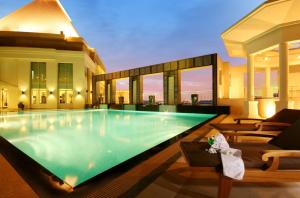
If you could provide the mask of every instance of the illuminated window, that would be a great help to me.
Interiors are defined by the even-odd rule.
[[[31,89],[32,101],[31,99],[32,104],[46,104],[47,102],[47,98],[46,79],[46,63],[42,62],[32,62],[31,65]]]
[[[73,102],[73,64],[69,63],[59,63],[58,68],[58,80],[59,98],[59,103],[62,104],[72,104]]]
[[[0,91],[0,102],[1,100],[0,107],[3,108],[7,108],[8,106],[8,93],[7,89],[2,88]]]

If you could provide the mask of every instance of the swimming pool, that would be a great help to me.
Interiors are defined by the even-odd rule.
[[[69,185],[75,187],[115,166],[156,146],[186,131],[191,128],[200,124],[215,116],[211,114],[160,113],[156,112],[121,111],[115,110],[96,110],[74,111],[60,111],[34,112],[14,115],[0,116],[0,135],[25,154],[56,176]]]

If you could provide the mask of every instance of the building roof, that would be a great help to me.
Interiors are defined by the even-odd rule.
[[[80,37],[77,31],[73,25],[70,18],[65,10],[62,6],[59,0],[35,0],[14,12],[1,19],[0,20],[0,31],[22,32],[41,33],[55,34],[59,34],[63,33],[67,37]]]
[[[61,50],[86,51],[91,59],[105,70],[105,67],[101,59],[94,48],[91,48],[83,38],[82,39],[73,25],[69,16],[61,4],[59,0],[33,0],[32,2],[1,19],[0,20],[0,46],[13,47],[27,47],[50,48]]]
[[[230,56],[235,57],[241,57],[245,56],[244,46],[242,45],[274,29],[283,24],[287,24],[299,21],[300,19],[300,11],[299,13],[300,5],[300,0],[268,0],[262,4],[257,8],[243,18],[225,31],[222,35],[225,45]]]

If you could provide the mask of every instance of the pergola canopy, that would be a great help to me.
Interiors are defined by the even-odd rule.
[[[5,17],[0,20],[0,31],[20,32],[41,33],[55,34],[59,34],[63,33],[67,37],[80,37],[77,31],[73,25],[70,18],[65,10],[62,6],[59,0],[33,0],[32,2]]]
[[[246,54],[244,46],[245,44],[262,35],[276,28],[281,25],[294,23],[299,22],[300,18],[300,11],[299,13],[300,5],[300,0],[268,0],[228,29],[222,34],[222,38],[224,41],[227,50],[230,56],[235,57],[244,57]]]

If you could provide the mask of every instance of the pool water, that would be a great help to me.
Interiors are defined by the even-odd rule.
[[[0,135],[28,156],[66,183],[74,187],[107,170],[145,151],[158,145],[215,116],[210,114],[161,113],[157,112],[120,111],[116,110],[97,110],[75,111],[60,111],[34,112],[14,115],[0,116]]]

